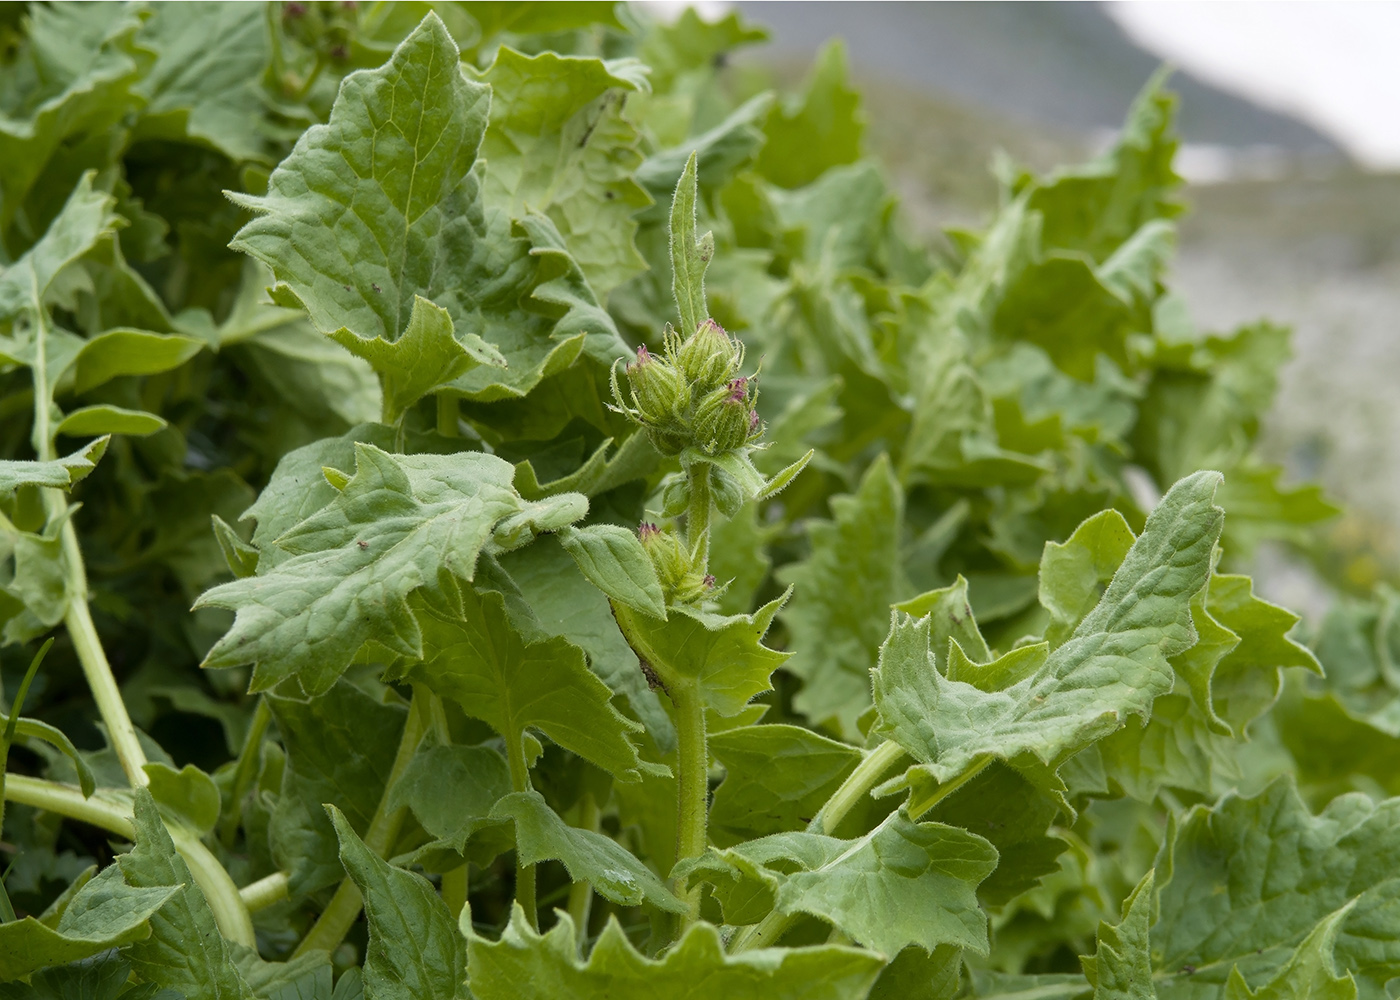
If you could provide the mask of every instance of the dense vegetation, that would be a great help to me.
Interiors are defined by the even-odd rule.
[[[737,17],[658,24],[610,3],[8,5],[0,100],[0,627],[6,704],[0,998],[523,998],[1385,997],[1400,961],[1400,730],[1400,597],[1388,590],[1339,602],[1309,640],[1238,571],[1265,540],[1312,552],[1332,508],[1314,487],[1288,487],[1253,448],[1289,335],[1268,322],[1206,334],[1165,287],[1180,202],[1170,95],[1150,82],[1110,152],[1043,177],[999,162],[1000,204],[985,228],[924,246],[862,142],[862,111],[838,45],[823,50],[802,92],[775,98],[727,58],[763,34]]]

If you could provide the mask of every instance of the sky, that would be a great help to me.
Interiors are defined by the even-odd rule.
[[[1137,43],[1210,83],[1305,120],[1334,138],[1360,162],[1374,169],[1400,169],[1400,3],[1393,0],[1234,0],[1230,2],[1189,0],[1111,0],[1109,12]]]

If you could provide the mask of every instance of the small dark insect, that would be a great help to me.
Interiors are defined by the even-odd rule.
[[[350,292],[351,290],[351,286],[347,284],[343,285],[343,287],[346,292]]]
[[[612,190],[605,190],[604,195],[606,200],[611,200],[615,199],[616,195]]]
[[[1194,974],[1196,967],[1190,964],[1182,965],[1181,971],[1188,975]]]
[[[381,289],[376,283],[372,283],[371,286],[372,290],[376,293],[380,293]]]
[[[357,540],[357,544],[361,550],[367,550],[369,546],[369,542],[362,540]]]

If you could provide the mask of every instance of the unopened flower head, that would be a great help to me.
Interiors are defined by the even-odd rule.
[[[736,376],[743,362],[744,354],[742,343],[731,337],[712,319],[706,319],[691,336],[680,345],[676,352],[677,365],[698,396],[717,388]]]
[[[668,604],[693,604],[705,598],[714,588],[713,578],[694,570],[690,553],[680,539],[670,530],[651,523],[643,523],[639,528],[639,538],[655,569]]]

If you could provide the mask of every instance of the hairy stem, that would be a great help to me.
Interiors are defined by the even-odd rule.
[[[911,819],[917,820],[945,798],[973,779],[992,763],[994,757],[990,754],[982,754],[977,757],[972,765],[961,776],[940,784],[932,795],[920,801],[917,811],[910,809],[909,814]]]
[[[243,800],[254,777],[261,759],[261,747],[271,720],[271,711],[265,699],[260,697],[243,743],[237,763],[231,790],[229,811],[221,823],[219,832],[220,840],[226,848],[231,847],[240,824]]]
[[[382,858],[396,841],[404,819],[404,808],[390,809],[388,805],[391,791],[409,764],[430,723],[430,710],[419,693],[415,692],[398,749],[377,808],[362,839],[365,845]],[[363,902],[360,892],[350,879],[346,878],[341,882],[327,907],[294,952],[294,957],[318,950],[335,951],[359,915]]]
[[[688,545],[694,557],[697,570],[703,573],[707,571],[709,547],[709,530],[712,508],[712,501],[710,477],[710,465],[701,463],[692,468],[688,474],[690,494],[686,525]]]
[[[10,775],[5,786],[5,798],[100,827],[128,840],[136,840],[136,830],[127,804],[104,798],[100,792],[89,798],[84,798],[79,788],[22,775]],[[219,928],[224,937],[250,947],[255,946],[255,938],[249,912],[228,873],[194,833],[178,825],[168,825],[172,841],[210,905]]]
[[[698,689],[692,684],[675,683],[668,689],[676,711],[676,725],[678,737],[678,763],[677,774],[678,798],[677,861],[700,856],[707,848],[708,767],[707,739],[703,700]],[[700,888],[689,890],[677,885],[674,890],[688,903],[689,911],[683,923],[682,932],[699,918]]]
[[[517,851],[515,898],[532,927],[538,929],[537,908],[536,870],[534,865],[521,865]],[[528,766],[525,760],[523,742],[523,732],[507,739],[507,756],[513,792],[523,792],[530,789]]]
[[[830,835],[855,806],[865,798],[885,774],[896,764],[908,756],[903,748],[893,741],[887,741],[869,753],[819,810],[808,826],[808,831]]]
[[[277,871],[238,890],[244,904],[251,913],[268,907],[288,897],[289,877],[286,872]]]

